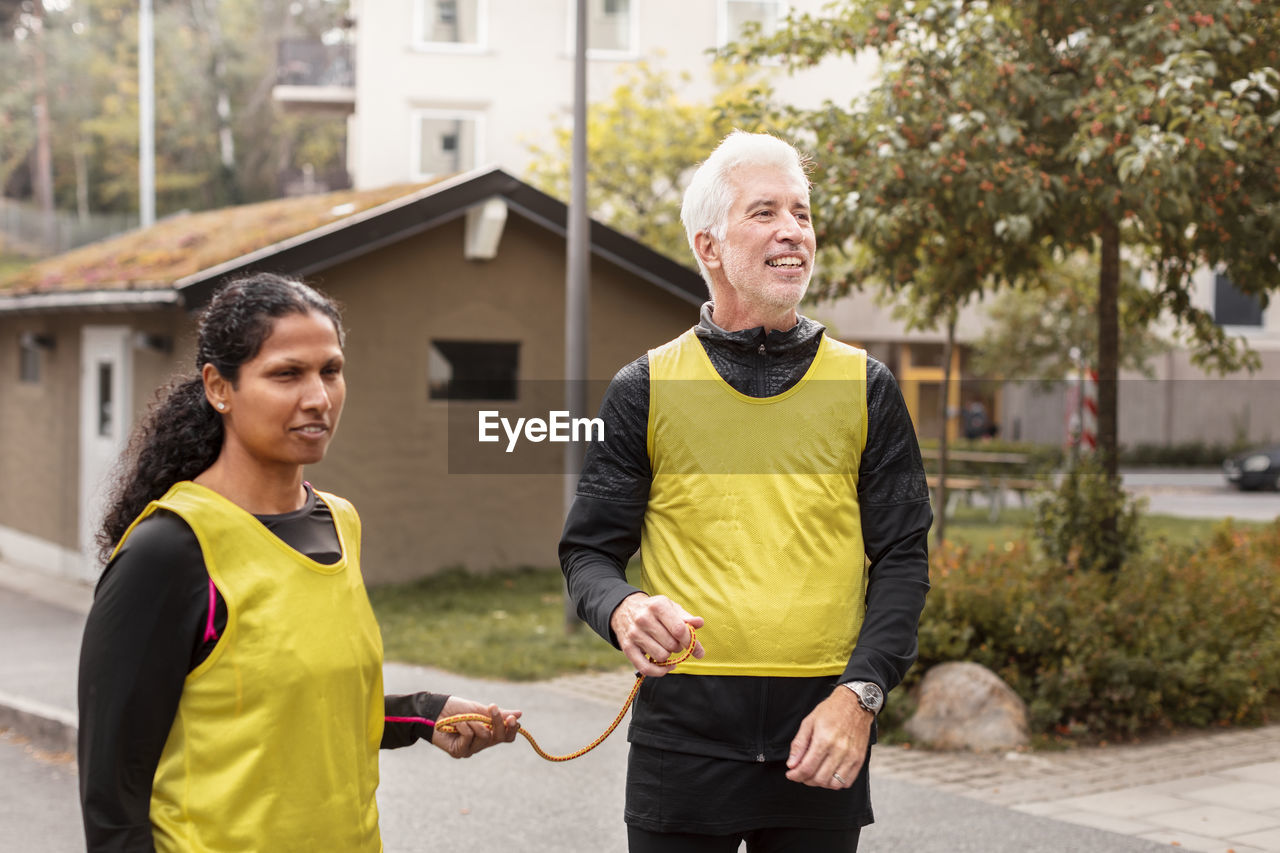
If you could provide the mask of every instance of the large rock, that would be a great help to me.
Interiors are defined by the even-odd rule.
[[[966,662],[954,662],[935,666],[926,673],[918,689],[918,704],[916,712],[906,723],[905,730],[917,743],[941,750],[1004,751],[1029,745],[1028,711],[1025,702],[996,674],[982,665]]]

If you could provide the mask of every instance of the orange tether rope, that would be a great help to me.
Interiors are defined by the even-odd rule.
[[[529,732],[523,726],[517,730],[530,744],[533,749],[540,757],[553,762],[563,762],[577,758],[591,751],[609,737],[619,724],[632,704],[644,679],[643,675],[637,673],[636,679],[621,709],[603,733],[596,738],[588,745],[566,755],[552,755],[543,750]],[[448,733],[457,733],[456,723],[476,722],[485,724],[486,728],[491,728],[488,716],[470,713],[447,716],[435,722],[436,730]],[[696,644],[696,635],[691,625],[690,628],[691,641],[688,647],[678,655],[661,662],[653,661],[661,666],[672,667],[690,657]]]

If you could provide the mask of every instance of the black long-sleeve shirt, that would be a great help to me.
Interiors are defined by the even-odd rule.
[[[868,435],[858,474],[858,493],[865,550],[869,559],[865,619],[844,673],[837,678],[770,678],[672,675],[645,681],[633,715],[629,739],[645,745],[725,758],[777,760],[785,757],[801,719],[829,694],[834,682],[871,681],[887,692],[898,684],[916,658],[918,622],[928,587],[927,534],[932,522],[928,490],[914,429],[895,380],[883,364],[868,357],[867,386]],[[560,562],[579,615],[601,636],[617,645],[608,621],[621,600],[639,590],[626,581],[625,568],[638,546],[652,477],[646,443],[649,399],[649,364],[645,355],[619,370],[607,391],[599,414],[606,424],[604,440],[590,444],[560,544]],[[763,328],[729,332],[713,324],[709,302],[703,308],[696,334],[720,376],[739,392],[756,398],[778,395],[797,383],[810,366],[826,330],[803,316],[792,330],[765,332]]]
[[[227,617],[225,602],[211,584],[199,543],[190,527],[175,514],[160,510],[138,525],[103,572],[86,625],[79,669],[79,763],[81,796],[88,850],[148,853],[154,849],[149,813],[153,778],[180,701],[186,675],[210,655],[224,631]],[[333,564],[341,558],[341,547],[330,509],[308,486],[305,506],[293,513],[256,517],[290,547],[320,563]],[[385,696],[385,715],[437,720],[448,697],[436,693]],[[381,748],[400,748],[430,737],[431,728],[423,723],[389,722],[384,726]]]

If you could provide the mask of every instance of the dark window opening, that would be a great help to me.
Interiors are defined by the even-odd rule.
[[[97,367],[98,389],[98,409],[97,432],[100,437],[109,438],[113,437],[113,397],[112,393],[113,377],[113,365],[108,362],[100,362]]]
[[[429,355],[429,399],[470,400],[516,400],[520,344],[515,342],[432,340]]]
[[[1256,296],[1242,292],[1227,276],[1218,273],[1215,277],[1214,313],[1215,322],[1219,325],[1246,326],[1263,326],[1261,302]]]

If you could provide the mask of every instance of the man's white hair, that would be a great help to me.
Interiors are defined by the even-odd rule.
[[[732,182],[732,173],[743,166],[773,166],[785,171],[791,171],[808,189],[810,185],[806,175],[809,160],[790,144],[772,135],[733,130],[696,170],[684,194],[681,215],[689,244],[703,276],[709,285],[711,280],[707,269],[697,251],[694,239],[699,232],[707,232],[718,241],[726,237],[729,213],[735,199],[735,188]]]

